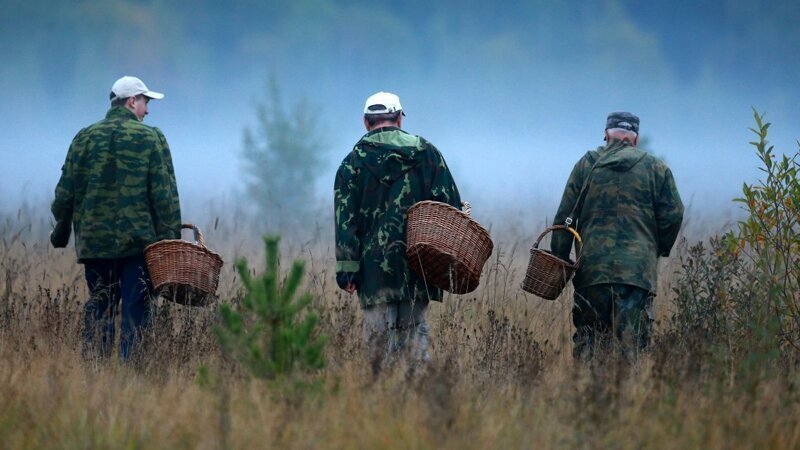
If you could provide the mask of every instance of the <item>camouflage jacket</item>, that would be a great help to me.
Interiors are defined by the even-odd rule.
[[[409,267],[406,258],[406,214],[409,207],[422,200],[436,200],[460,208],[461,202],[457,187],[441,154],[434,146],[422,138],[393,127],[375,129],[365,135],[342,162],[337,172],[334,188],[336,251],[336,272],[357,272],[359,281],[358,292],[362,306],[420,299],[441,300],[441,291],[425,284]]]
[[[657,257],[668,256],[680,229],[683,217],[683,206],[670,170],[663,161],[643,151],[614,139],[608,145],[589,152],[576,163],[567,183],[554,223],[563,224],[575,206],[585,179],[592,173],[582,206],[573,218],[576,229],[583,239],[583,253],[579,268],[573,280],[573,285],[577,288],[606,283],[634,285],[655,293],[657,273]],[[565,260],[569,253],[574,239],[566,231],[556,231],[552,238],[552,252]]]
[[[55,247],[66,247],[73,225],[78,260],[93,258],[118,258],[141,253],[146,246],[158,240],[180,238],[180,209],[176,181],[169,147],[161,131],[138,121],[134,113],[123,107],[112,107],[104,119],[82,130],[74,138],[69,149],[51,208],[56,223],[50,240]]]

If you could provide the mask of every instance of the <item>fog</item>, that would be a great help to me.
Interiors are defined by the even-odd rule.
[[[315,112],[315,120],[325,139],[326,170],[316,183],[321,198],[330,198],[336,166],[364,132],[361,116],[365,98],[379,89],[399,94],[406,113],[404,129],[427,138],[441,150],[463,194],[481,219],[492,221],[493,213],[518,211],[539,222],[553,215],[572,165],[588,150],[601,145],[606,114],[623,109],[638,114],[650,150],[670,164],[685,203],[695,217],[732,217],[737,207],[730,200],[741,192],[742,182],[754,182],[760,174],[752,146],[753,106],[773,123],[769,138],[779,151],[795,152],[800,124],[800,1],[608,1],[556,2],[534,1],[480,2],[423,1],[387,2],[314,0],[290,2],[240,0],[225,2],[3,0],[0,27],[1,84],[0,196],[3,209],[14,209],[22,201],[48,206],[72,137],[81,129],[105,116],[111,84],[121,75],[136,75],[166,98],[151,102],[146,124],[161,127],[171,146],[185,219],[201,216],[208,201],[229,205],[244,203],[241,152],[244,127],[255,125],[255,105],[265,98],[268,77],[276,77],[287,107],[303,102]]]

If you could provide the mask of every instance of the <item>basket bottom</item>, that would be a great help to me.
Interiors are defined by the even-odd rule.
[[[536,295],[547,300],[554,300],[558,298],[577,269],[577,267],[574,262],[561,260],[548,251],[535,248],[531,250],[531,256],[527,270],[523,281],[521,287],[523,291]]]
[[[188,285],[173,283],[163,285],[159,290],[159,295],[165,299],[182,305],[199,307],[206,306],[215,300],[215,296]]]
[[[408,250],[407,255],[410,266],[425,282],[436,287],[455,294],[465,294],[473,291],[478,287],[480,274],[475,275],[471,273],[467,266],[457,260],[451,254],[433,248],[429,246],[414,246]]]
[[[521,284],[521,289],[526,292],[533,294],[546,300],[556,300],[560,295],[566,285],[552,285],[540,282],[541,281],[532,281],[527,279]]]

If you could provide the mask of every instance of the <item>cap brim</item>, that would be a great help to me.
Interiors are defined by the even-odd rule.
[[[142,95],[146,96],[152,99],[162,99],[164,98],[164,94],[152,91],[148,91],[141,94]]]
[[[404,116],[406,116],[405,112],[402,109],[394,111],[384,110],[380,111],[374,111],[366,109],[365,108],[364,114],[367,115],[389,114],[396,113],[394,112],[399,112]]]

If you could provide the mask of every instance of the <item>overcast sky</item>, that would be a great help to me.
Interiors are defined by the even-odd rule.
[[[601,144],[606,114],[624,109],[638,114],[651,151],[670,164],[684,200],[696,214],[711,212],[725,214],[737,208],[729,200],[740,193],[742,183],[755,181],[759,174],[751,146],[752,106],[767,113],[772,141],[779,150],[795,153],[800,124],[800,1],[578,1],[438,2],[412,0],[403,2],[235,0],[230,2],[1,0],[0,29],[1,140],[0,191],[4,206],[14,208],[19,201],[49,202],[71,139],[79,130],[105,116],[111,84],[122,75],[140,76],[151,89],[167,94],[164,100],[151,102],[146,123],[162,128],[171,146],[182,201],[191,214],[202,213],[195,207],[210,199],[237,199],[242,188],[240,151],[244,127],[255,124],[255,105],[264,99],[269,74],[276,76],[288,107],[303,101],[312,109],[325,140],[328,166],[318,183],[321,197],[329,198],[336,166],[364,132],[361,117],[364,99],[379,89],[398,93],[406,111],[405,130],[426,137],[442,151],[464,196],[477,212],[503,209],[532,211],[537,221],[552,215],[572,166],[588,150]]]

